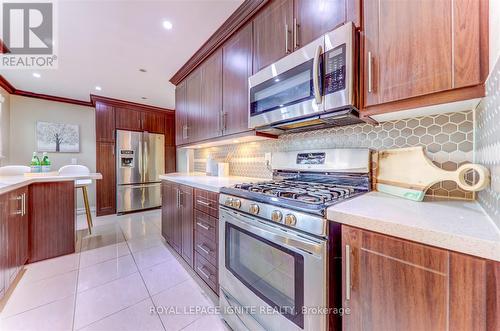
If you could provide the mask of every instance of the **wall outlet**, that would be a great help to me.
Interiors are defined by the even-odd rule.
[[[272,153],[268,152],[269,153],[265,153],[265,160],[266,164],[270,164],[272,159]]]

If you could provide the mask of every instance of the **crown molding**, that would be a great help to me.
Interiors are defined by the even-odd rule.
[[[90,97],[92,106],[95,106],[98,101],[105,104],[114,106],[119,107],[135,109],[151,111],[159,111],[163,113],[167,112],[174,113],[174,110],[171,109],[154,106],[137,103],[124,100],[117,99],[91,94]]]

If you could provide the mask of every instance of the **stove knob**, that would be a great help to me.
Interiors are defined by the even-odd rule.
[[[225,203],[223,203],[227,206],[232,206],[233,202],[233,199],[231,198],[226,198]]]
[[[257,215],[259,212],[259,206],[255,204],[251,204],[249,208],[249,212],[252,214]]]
[[[284,220],[286,225],[291,226],[295,226],[297,221],[296,216],[292,214],[287,214]]]
[[[278,210],[274,210],[271,214],[271,219],[275,222],[281,222],[282,218],[282,213],[279,211]]]
[[[233,199],[232,203],[232,207],[238,209],[241,207],[241,201],[238,199]]]

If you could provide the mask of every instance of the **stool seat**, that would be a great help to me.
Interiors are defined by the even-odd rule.
[[[9,165],[11,166],[6,166],[0,167],[0,176],[15,176],[22,175],[25,173],[30,173],[31,170],[30,167],[19,165]]]
[[[85,186],[90,186],[88,185],[92,184],[92,180],[90,179],[84,179],[82,180],[76,180],[75,183],[75,187],[79,188]]]

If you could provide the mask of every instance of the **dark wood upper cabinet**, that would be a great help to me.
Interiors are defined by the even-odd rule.
[[[222,49],[218,49],[215,53],[210,56],[201,66],[201,102],[200,115],[197,120],[196,131],[197,129],[197,140],[204,140],[220,136],[222,135],[222,125],[221,121],[222,117],[222,59]]]
[[[274,0],[269,3],[261,12],[257,14],[253,20],[254,38],[253,42],[254,46],[253,51],[253,71],[254,73],[271,64],[293,51],[293,0]]]
[[[350,308],[350,314],[343,315],[343,330],[493,330],[492,326],[497,322],[498,305],[495,300],[499,297],[498,290],[500,279],[495,273],[499,270],[500,263],[473,257],[404,240],[346,226],[342,226],[342,242],[343,308]],[[488,274],[492,276],[488,282]]]
[[[188,125],[188,120],[187,97],[187,79],[176,86],[175,95],[175,141],[176,145],[181,145],[187,143]]]
[[[149,132],[154,133],[164,134],[165,132],[165,114],[163,114],[159,112],[142,112],[141,119],[142,126],[141,130]]]
[[[142,131],[142,124],[143,116],[141,111],[133,109],[121,107],[116,107],[116,128],[118,129],[136,131]]]
[[[294,13],[294,25],[293,29],[294,33],[293,40],[293,49],[295,50],[311,42],[322,35],[338,26],[342,25],[346,20],[346,2],[351,0],[295,0]]]
[[[96,145],[96,170],[101,173],[103,177],[102,179],[96,181],[96,212],[97,216],[107,215],[116,213],[116,181],[115,148],[115,143],[102,143],[98,142]]]
[[[166,115],[165,116],[165,128],[164,132],[165,136],[165,145],[168,146],[175,146],[176,132],[175,118],[175,114],[168,114]]]
[[[248,24],[228,40],[223,47],[223,85],[222,89],[223,93],[223,112],[224,134],[233,134],[249,130],[248,127],[248,109],[249,105],[248,90],[248,79],[252,74],[252,51],[253,35],[252,24]]]
[[[115,142],[115,111],[113,106],[107,105],[101,102],[97,102],[95,107],[96,113],[96,140],[100,142]]]
[[[379,1],[364,1],[364,22],[363,85],[364,105],[371,114],[382,108],[373,106],[396,102],[433,94],[448,92],[455,89],[482,84],[486,76],[487,68],[488,47],[486,42],[488,21],[487,0],[403,1],[381,0]],[[415,99],[413,103],[397,104],[391,109],[386,106],[385,111],[413,108],[438,103],[455,101],[470,97],[467,93],[457,92],[455,95],[448,93],[439,100],[426,98]]]
[[[205,124],[199,119],[203,118],[201,106],[202,88],[202,72],[201,68],[198,68],[188,76],[186,82],[186,106],[185,111],[186,115],[184,133],[184,142],[187,143],[193,142],[201,140],[204,131],[203,127]]]

